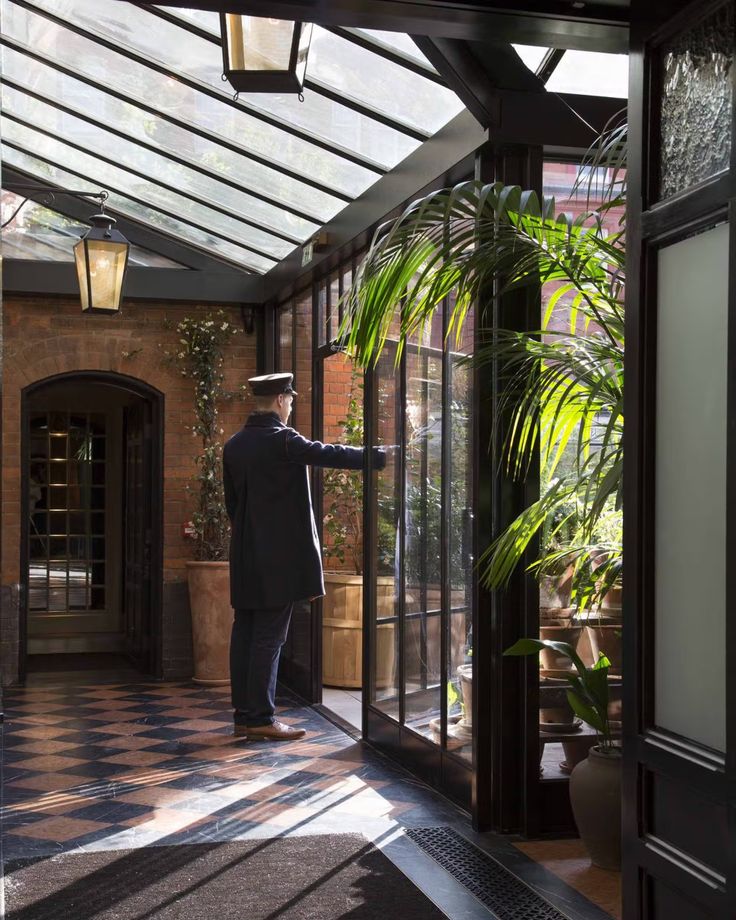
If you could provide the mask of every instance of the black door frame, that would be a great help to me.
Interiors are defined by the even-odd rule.
[[[97,371],[72,371],[46,377],[23,388],[21,392],[21,509],[28,509],[29,493],[28,477],[25,473],[28,467],[30,443],[30,398],[41,390],[56,384],[81,382],[91,385],[99,384],[125,391],[145,400],[151,406],[152,440],[151,472],[153,487],[151,501],[152,538],[150,594],[151,624],[151,659],[149,667],[153,677],[161,678],[163,671],[162,601],[163,593],[163,444],[164,393],[137,378],[113,372]],[[21,512],[20,576],[21,594],[19,609],[19,681],[24,682],[27,672],[28,617],[28,515]]]

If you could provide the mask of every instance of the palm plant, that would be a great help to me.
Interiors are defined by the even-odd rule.
[[[496,418],[509,420],[503,432],[503,462],[509,475],[523,480],[535,456],[541,456],[543,489],[540,499],[526,508],[482,554],[483,579],[488,588],[505,586],[535,538],[544,530],[547,539],[529,568],[539,576],[573,565],[573,594],[580,608],[595,605],[621,576],[621,545],[601,534],[601,524],[621,502],[622,464],[624,327],[623,304],[623,228],[606,229],[604,211],[622,203],[620,190],[604,199],[603,208],[574,217],[557,211],[555,200],[515,186],[466,182],[414,202],[397,221],[380,228],[347,296],[343,331],[349,349],[364,366],[377,361],[388,340],[396,336],[397,362],[409,338],[421,335],[444,297],[453,296],[448,335],[459,337],[472,306],[484,343],[470,360],[484,372],[503,365],[505,382]],[[540,329],[526,333],[487,328],[493,297],[522,288],[551,292]],[[557,546],[554,538],[575,522],[570,538]],[[563,303],[569,313],[566,328],[559,328],[558,317]]]

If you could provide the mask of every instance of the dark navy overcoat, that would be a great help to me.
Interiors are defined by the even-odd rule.
[[[308,469],[310,465],[358,470],[363,468],[363,449],[310,441],[282,422],[276,412],[251,414],[242,429],[225,443],[223,458],[225,501],[232,528],[230,555],[231,605],[237,609],[257,609],[282,607],[291,602],[324,595],[321,551],[312,507]],[[385,464],[382,452],[376,452],[377,468]]]

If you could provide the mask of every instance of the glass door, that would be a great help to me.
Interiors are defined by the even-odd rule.
[[[366,592],[370,677],[366,702],[369,739],[383,745],[462,803],[469,804],[473,747],[472,716],[472,624],[473,552],[472,548],[473,400],[472,371],[461,359],[472,350],[472,317],[467,320],[462,340],[444,340],[451,303],[443,303],[421,335],[407,346],[397,366],[395,344],[389,343],[369,379],[370,442],[380,446],[399,445],[390,455],[386,468],[372,473],[367,491],[369,506],[366,523],[372,534],[365,567],[371,577]]]

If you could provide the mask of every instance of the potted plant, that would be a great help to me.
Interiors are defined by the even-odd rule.
[[[609,712],[609,690],[608,675],[611,662],[602,654],[591,668],[586,666],[571,645],[566,643],[524,638],[519,640],[503,653],[509,656],[520,656],[538,653],[553,646],[556,653],[568,658],[575,670],[566,677],[569,687],[567,697],[573,712],[596,731],[597,744],[591,747],[587,757],[574,768],[570,777],[570,799],[577,827],[594,865],[608,869],[618,869],[620,865],[621,843],[621,762],[620,747],[613,741]]]
[[[195,496],[196,505],[189,528],[195,544],[195,560],[186,562],[192,623],[195,682],[212,685],[229,683],[229,643],[233,615],[230,603],[228,554],[230,527],[225,508],[222,481],[222,430],[218,423],[220,401],[238,395],[225,389],[223,368],[225,346],[239,330],[229,321],[225,312],[221,310],[186,317],[172,326],[178,337],[176,352],[164,352],[166,360],[177,368],[180,374],[193,382],[193,411],[192,436],[198,439],[198,451],[194,459],[196,474],[190,490]]]

